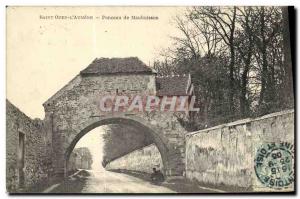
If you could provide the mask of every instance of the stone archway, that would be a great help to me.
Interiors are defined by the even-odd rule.
[[[81,138],[92,130],[98,127],[111,124],[124,124],[129,125],[135,128],[139,131],[143,131],[148,136],[150,136],[160,152],[164,167],[164,168],[168,169],[164,166],[169,164],[168,163],[168,149],[165,143],[163,142],[165,142],[164,138],[161,137],[162,133],[157,132],[160,131],[153,126],[145,121],[142,121],[140,118],[138,122],[137,119],[121,117],[108,117],[110,118],[101,119],[91,124],[90,124],[80,131],[67,148],[65,153],[65,157],[64,159],[66,160],[64,170],[64,174],[66,175],[68,168],[68,161],[73,150],[77,143]]]
[[[112,112],[104,112],[99,109],[99,96],[108,95],[112,95],[149,96],[191,96],[193,89],[190,76],[174,77],[157,77],[156,73],[150,68],[136,58],[115,58],[109,59],[103,58],[101,59],[96,59],[85,69],[43,104],[45,111],[45,117],[44,122],[47,133],[47,139],[51,140],[50,147],[52,150],[52,163],[54,171],[54,175],[64,175],[66,168],[66,162],[70,153],[79,139],[88,132],[94,128],[103,125],[116,123],[130,125],[134,126],[148,132],[149,135],[152,135],[162,157],[166,176],[183,176],[185,168],[185,135],[186,131],[179,121],[177,117],[188,119],[188,113],[179,113],[157,110],[149,112],[144,111],[136,112]]]
[[[52,118],[52,122],[48,120],[48,125],[50,124],[55,127],[52,129],[53,151],[52,160],[54,172],[54,175],[59,177],[65,176],[67,172],[67,163],[69,156],[76,144],[80,139],[82,137],[94,128],[104,125],[113,124],[124,124],[136,127],[136,128],[144,131],[152,137],[161,155],[164,168],[164,172],[167,177],[172,176],[182,176],[185,168],[184,165],[184,136],[180,136],[176,133],[170,134],[162,128],[156,125],[157,123],[135,115],[126,116],[126,114],[119,114],[114,116],[90,117],[86,118],[82,117],[85,122],[73,124],[64,127],[70,127],[65,129],[61,123],[55,122],[55,118],[47,116],[47,119]]]

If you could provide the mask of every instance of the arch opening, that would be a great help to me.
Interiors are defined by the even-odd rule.
[[[118,128],[126,131],[126,129],[132,131],[135,129],[135,131],[127,134],[132,135],[125,139],[132,139],[134,135],[140,138],[132,141],[138,141],[142,143],[139,143],[128,151],[126,151],[118,157],[112,157],[107,160],[103,159],[102,163],[104,167],[108,164],[129,154],[136,151],[148,146],[153,145],[157,148],[160,155],[161,161],[161,165],[159,168],[164,172],[166,164],[167,152],[167,148],[161,136],[157,131],[150,127],[137,121],[131,119],[123,118],[110,118],[108,119],[100,120],[93,123],[87,126],[79,132],[70,144],[66,151],[65,156],[66,163],[65,164],[65,176],[68,172],[70,167],[69,162],[71,156],[76,146],[80,141],[82,139],[95,129],[104,128],[107,132],[108,127],[114,127],[115,124]],[[115,132],[115,135],[119,136],[119,135],[123,138],[120,132]],[[118,141],[115,146],[119,145],[121,140],[116,140]],[[149,167],[153,167],[158,167],[158,165],[152,165]],[[103,147],[105,144],[105,140],[103,140]],[[106,131],[103,135],[107,135]],[[104,159],[104,154],[101,155]],[[121,133],[126,134],[124,131]],[[139,139],[144,137],[144,139]],[[116,141],[115,139],[111,141]]]

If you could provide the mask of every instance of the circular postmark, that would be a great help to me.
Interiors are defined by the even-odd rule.
[[[256,175],[262,184],[263,184],[267,187],[273,188],[275,189],[279,189],[287,187],[294,182],[293,154],[293,150],[294,146],[292,144],[285,142],[280,143],[271,143],[263,144],[257,151],[255,159],[255,169]]]

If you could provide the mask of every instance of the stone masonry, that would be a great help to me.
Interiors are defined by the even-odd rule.
[[[246,191],[286,191],[293,190],[293,183],[284,189],[278,189],[270,188],[258,180],[254,168],[258,148],[265,144],[277,143],[290,143],[292,147],[294,144],[294,110],[289,110],[271,114],[255,119],[246,119],[190,133],[186,135],[186,177],[199,183],[208,185],[219,186],[224,186],[239,187]],[[293,153],[291,158],[295,158]]]
[[[164,112],[154,111],[150,113],[142,112],[132,112],[128,113],[124,112],[117,112],[104,113],[99,110],[97,103],[100,95],[116,95],[121,94],[146,96],[149,95],[156,95],[157,91],[156,84],[156,75],[149,67],[145,67],[137,58],[116,58],[114,59],[96,59],[88,68],[84,70],[63,88],[43,104],[46,113],[45,124],[49,134],[51,134],[54,147],[52,158],[54,169],[57,175],[66,174],[67,159],[79,139],[91,130],[101,125],[116,124],[123,124],[130,125],[152,137],[161,154],[164,167],[164,172],[166,176],[183,176],[185,165],[185,135],[186,131],[181,125],[178,120],[179,116],[171,112]],[[184,92],[188,92],[189,87],[184,87]],[[111,66],[111,69],[106,66]]]
[[[137,149],[140,149],[144,147],[153,143],[153,140],[149,135],[142,131],[137,131],[137,129],[131,126],[125,125],[108,125],[105,129],[105,133],[103,136],[104,145],[103,150],[103,159],[102,164],[104,168],[106,166],[105,165],[113,160],[123,156]]]
[[[37,184],[42,184],[47,181],[50,176],[51,168],[51,155],[50,142],[47,138],[46,132],[42,121],[38,119],[33,120],[24,114],[7,100],[6,103],[6,115],[7,119],[6,128],[6,162],[7,160],[6,169],[6,182],[8,192],[17,192],[30,189],[37,186]],[[24,165],[19,159],[21,158],[19,142],[22,137],[24,138],[24,155],[23,159]]]
[[[163,170],[163,165],[160,153],[158,149],[155,145],[156,144],[152,144],[150,145],[145,147],[141,149],[136,150],[128,154],[109,163],[105,168],[105,169],[110,170],[119,170],[138,171],[147,173],[151,173],[154,171],[151,169],[156,168],[160,170]]]
[[[186,134],[185,156],[183,159],[185,162],[184,176],[189,179],[201,184],[216,186],[241,188],[245,191],[289,191],[294,189],[293,183],[288,187],[284,189],[274,189],[267,187],[259,181],[254,169],[254,163],[255,157],[260,146],[264,144],[277,143],[285,142],[294,145],[294,110],[289,110],[271,114],[258,118],[241,120],[207,129]],[[6,140],[7,164],[6,169],[7,191],[11,193],[14,192],[22,192],[38,186],[48,182],[51,177],[53,172],[51,154],[52,146],[50,137],[47,131],[46,125],[39,119],[32,120],[23,113],[7,100],[7,133]],[[157,146],[153,144],[142,149],[136,150],[122,157],[115,159],[107,165],[107,169],[121,169],[146,172],[150,172],[152,167],[156,167],[162,169],[166,165],[163,159],[164,157]],[[19,160],[20,152],[20,135],[24,135],[24,164],[20,171],[20,164]],[[21,184],[20,172],[23,172],[23,184]],[[72,165],[72,154],[77,151],[75,149],[69,158]],[[294,160],[294,153],[292,153],[292,160]],[[119,122],[124,120],[116,120]]]
[[[7,157],[6,173],[7,191],[11,193],[25,191],[48,182],[53,177],[62,177],[68,173],[68,161],[72,156],[72,152],[79,139],[93,129],[103,125],[126,125],[143,134],[138,140],[142,142],[136,146],[147,146],[151,140],[150,152],[147,148],[135,151],[136,147],[123,149],[129,154],[122,154],[120,158],[114,155],[117,159],[108,161],[108,168],[127,167],[131,169],[139,169],[139,166],[144,164],[143,169],[149,170],[153,165],[159,165],[166,177],[179,176],[184,176],[189,179],[207,185],[240,187],[248,191],[267,191],[271,190],[259,181],[254,170],[254,162],[257,151],[263,144],[278,143],[288,143],[294,146],[294,110],[270,114],[259,118],[242,120],[194,132],[188,133],[179,121],[188,119],[189,115],[185,113],[179,113],[157,111],[147,112],[101,112],[98,106],[99,95],[138,95],[143,96],[152,95],[161,96],[192,95],[193,89],[189,76],[180,77],[170,85],[172,77],[167,77],[168,81],[162,77],[157,77],[156,73],[136,58],[116,58],[110,59],[102,58],[97,59],[43,104],[45,112],[45,119],[43,120],[29,118],[7,100],[6,114],[7,120],[6,147]],[[294,183],[281,192],[294,189]],[[136,162],[141,158],[141,162]]]

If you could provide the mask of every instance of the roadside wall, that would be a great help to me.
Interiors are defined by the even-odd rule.
[[[6,103],[6,162],[7,160],[6,169],[6,183],[8,192],[14,192],[25,191],[42,182],[45,183],[47,180],[51,171],[50,151],[48,147],[50,142],[47,138],[42,121],[38,119],[33,120],[24,114],[7,100]],[[20,141],[19,134],[24,135],[24,154],[23,159],[24,164],[22,164],[20,160],[22,156],[20,152],[21,151],[19,143]],[[24,181],[23,186],[21,181]]]
[[[127,125],[119,125],[113,124],[115,125],[107,125],[105,129],[105,134],[103,134],[104,145],[103,152],[103,164],[105,167],[105,164],[113,160],[123,156],[131,152],[149,145],[153,143],[152,137],[147,134],[147,132],[142,131],[139,129],[133,126]]]
[[[201,184],[210,184],[216,186],[231,186],[244,188],[245,190],[264,191],[284,191],[293,189],[293,183],[283,188],[278,188],[270,187],[270,182],[261,182],[258,177],[261,171],[255,172],[255,166],[258,160],[258,151],[264,146],[270,146],[273,144],[289,143],[292,149],[294,144],[294,111],[290,110],[271,114],[255,119],[240,120],[235,122],[222,125],[199,131],[190,133],[186,135],[186,177]],[[280,172],[278,177],[283,178],[288,174]],[[291,156],[292,162],[294,159],[294,155],[292,152]],[[263,169],[270,169],[265,164]]]
[[[132,171],[137,171],[149,173],[152,173],[152,168],[157,168],[161,170],[163,169],[163,165],[160,153],[158,149],[155,144],[151,144],[151,145],[145,147],[141,149],[136,150],[122,157],[108,163],[105,169],[109,170],[113,170],[120,169]]]

